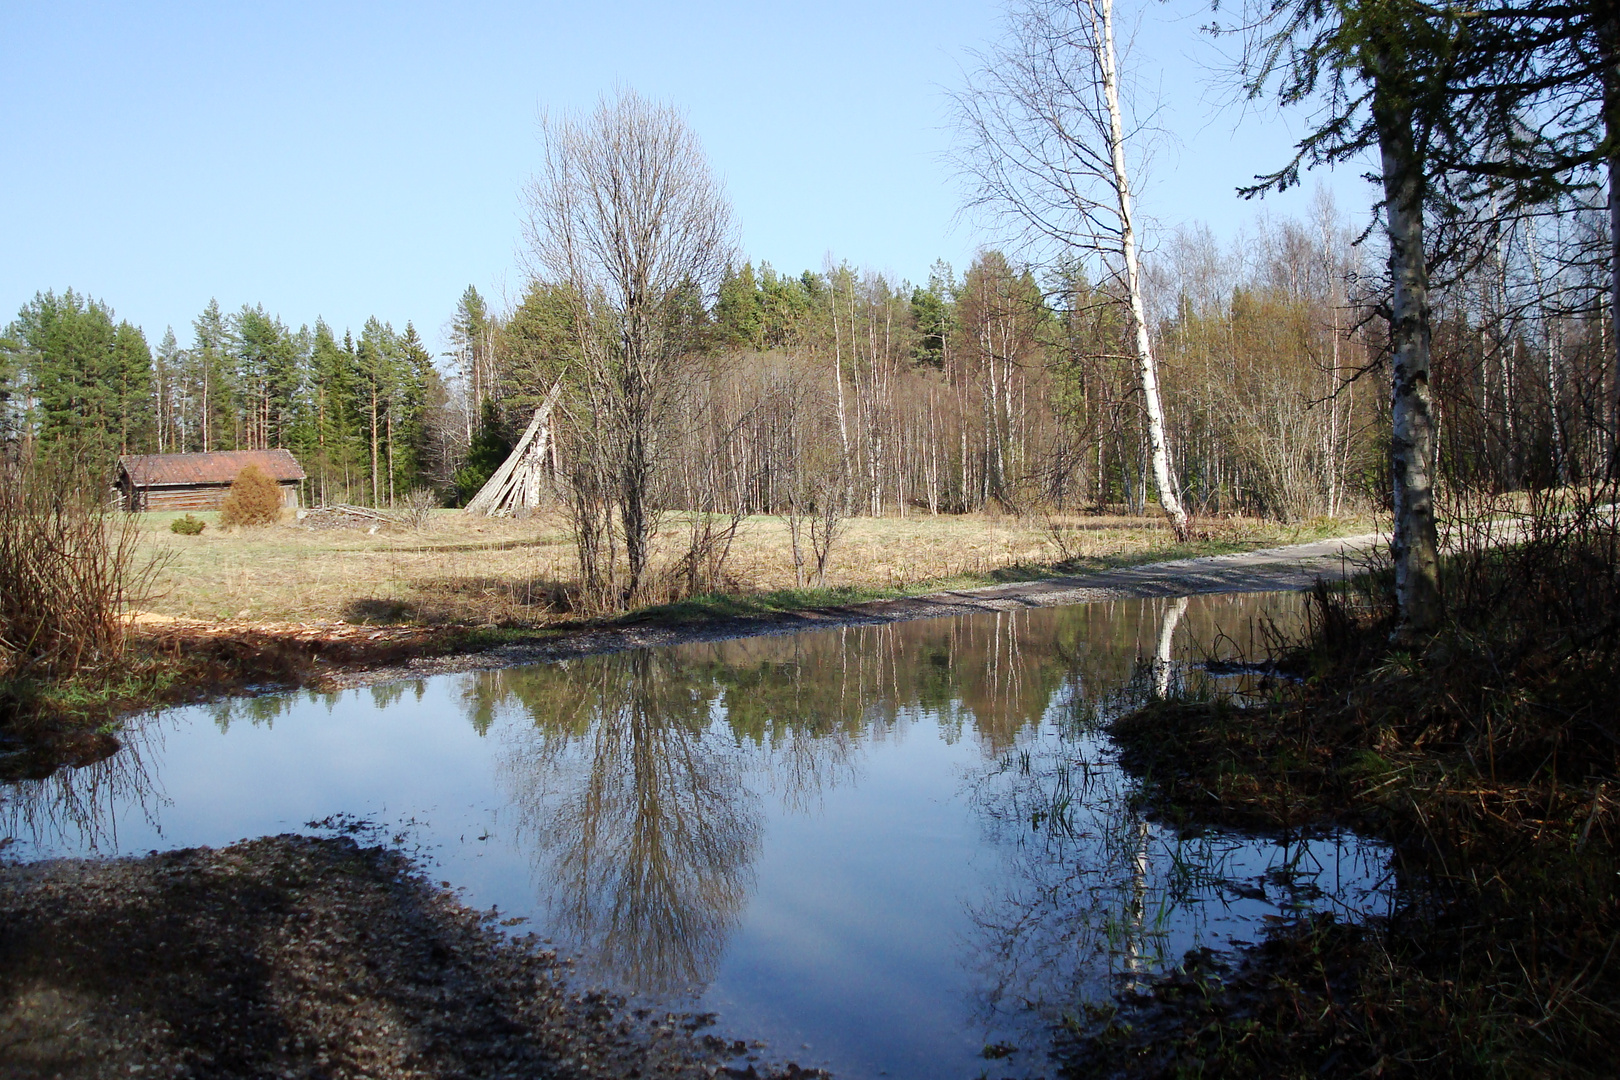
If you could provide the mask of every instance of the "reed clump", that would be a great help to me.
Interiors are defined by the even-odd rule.
[[[0,461],[0,721],[16,718],[43,687],[115,670],[126,654],[126,609],[148,591],[161,560],[138,546],[138,530],[131,517],[110,508],[106,483],[86,461],[63,454],[49,458],[25,452]]]
[[[1393,844],[1400,899],[1391,917],[1356,927],[1330,919],[1284,925],[1226,969],[1175,973],[1116,1014],[1104,1011],[1077,1022],[1073,1068],[1155,1076],[1197,1067],[1197,1075],[1612,1076],[1612,1048],[1620,1041],[1620,667],[1620,541],[1613,484],[1580,491],[1536,492],[1514,512],[1476,515],[1445,565],[1448,608],[1446,625],[1418,649],[1390,646],[1395,614],[1387,574],[1374,572],[1347,589],[1317,588],[1308,637],[1279,650],[1278,661],[1299,680],[1276,684],[1269,702],[1255,709],[1191,702],[1158,703],[1113,725],[1125,763],[1146,778],[1146,796],[1163,814],[1193,829],[1210,822],[1290,830],[1337,822],[1376,834]]]

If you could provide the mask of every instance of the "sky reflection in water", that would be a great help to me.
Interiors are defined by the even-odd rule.
[[[376,824],[371,836],[420,852],[440,878],[578,954],[589,979],[721,1014],[723,1032],[768,1038],[774,1051],[851,1076],[971,1076],[1041,1069],[1041,1024],[1201,945],[1257,937],[1259,920],[1298,907],[1382,911],[1384,852],[1348,837],[1285,843],[1217,833],[1186,842],[1140,818],[1095,721],[1127,703],[1200,677],[1194,661],[1218,642],[1227,656],[1249,649],[1264,627],[1296,622],[1301,598],[1282,594],[1116,602],[673,648],[409,682],[333,695],[293,694],[175,710],[137,726],[125,751],[103,763],[8,789],[0,806],[13,858],[223,844],[343,814]],[[984,1046],[1005,1040],[1024,1049],[1010,1060],[985,1062]]]

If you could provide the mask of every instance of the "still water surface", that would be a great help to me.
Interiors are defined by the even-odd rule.
[[[717,1013],[722,1034],[768,1040],[771,1053],[854,1077],[968,1077],[1042,1072],[1049,1023],[1200,946],[1255,939],[1264,920],[1311,908],[1364,916],[1387,908],[1386,851],[1348,835],[1282,840],[1218,832],[1187,840],[1143,818],[1096,722],[1133,701],[1202,679],[1200,659],[1251,651],[1269,626],[1287,630],[1302,614],[1297,594],[1113,602],[666,648],[497,671],[447,675],[334,694],[279,695],[168,711],[134,725],[127,749],[104,763],[0,791],[9,858],[128,853],[346,826],[420,854],[434,876],[578,957],[582,978],[663,1004]]]

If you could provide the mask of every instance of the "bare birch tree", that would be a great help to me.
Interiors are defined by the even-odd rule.
[[[569,305],[575,446],[581,451],[580,477],[590,489],[570,501],[584,512],[580,559],[616,559],[610,518],[616,513],[627,573],[617,602],[633,601],[643,584],[661,506],[654,492],[668,463],[668,421],[676,415],[683,362],[694,351],[701,323],[694,316],[713,295],[735,254],[730,206],[720,182],[712,174],[697,139],[678,111],[625,90],[602,100],[589,115],[542,120],[544,154],[541,171],[528,187],[525,231],[532,274],[560,288]],[[581,566],[587,580],[614,582],[612,566]]]
[[[1032,252],[1071,262],[1085,254],[1097,260],[1122,283],[1130,315],[1130,332],[1147,431],[1151,466],[1161,506],[1178,536],[1185,537],[1188,527],[1171,464],[1155,357],[1147,319],[1127,149],[1141,129],[1128,126],[1116,46],[1113,0],[1016,0],[1009,12],[1007,41],[982,59],[982,67],[954,99],[964,143],[956,158],[969,183],[968,208],[985,211],[1010,228],[1013,240]]]

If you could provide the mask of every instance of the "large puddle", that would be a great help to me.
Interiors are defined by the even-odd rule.
[[[420,854],[435,877],[577,956],[582,978],[674,1007],[717,1013],[722,1034],[767,1040],[771,1053],[851,1077],[970,1077],[1042,1070],[1050,1023],[1197,948],[1257,938],[1263,921],[1323,907],[1356,917],[1388,908],[1387,852],[1349,835],[1270,839],[1217,832],[1187,841],[1143,818],[1096,722],[1126,703],[1207,677],[1200,661],[1251,653],[1267,633],[1298,625],[1301,597],[1276,594],[1116,602],[658,649],[499,671],[449,675],[336,694],[279,695],[169,711],[133,725],[126,750],[99,764],[2,790],[8,858],[127,853],[345,827]]]

